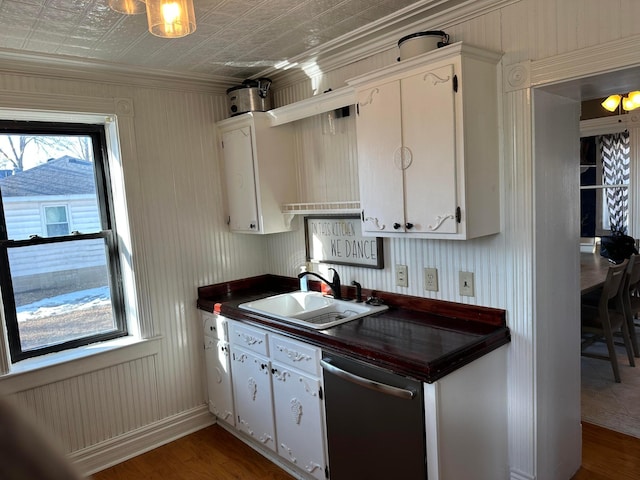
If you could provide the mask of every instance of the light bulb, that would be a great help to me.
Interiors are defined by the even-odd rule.
[[[620,103],[621,97],[620,95],[611,95],[601,104],[605,109],[612,112],[617,108]]]
[[[150,33],[165,38],[178,38],[189,34],[195,31],[196,27],[193,0],[146,0],[147,16]]]
[[[630,111],[635,109],[639,107],[640,105],[635,103],[627,97],[623,97],[622,100],[622,108],[626,111]]]
[[[171,27],[176,21],[180,16],[180,6],[176,3],[166,3],[162,5],[162,14],[164,22],[167,28]]]
[[[633,91],[628,93],[628,99],[636,105],[637,106],[635,107],[640,106],[640,91]]]

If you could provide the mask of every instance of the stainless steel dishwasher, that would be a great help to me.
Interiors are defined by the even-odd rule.
[[[427,479],[423,391],[421,382],[406,378],[365,363],[323,352],[322,364],[323,368],[330,480],[385,480],[394,479],[413,480],[423,480]]]

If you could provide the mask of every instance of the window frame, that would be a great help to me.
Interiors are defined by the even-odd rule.
[[[125,311],[125,305],[118,242],[109,168],[109,161],[105,128],[103,124],[38,121],[8,120],[0,119],[0,134],[25,134],[59,136],[86,136],[91,137],[94,161],[94,171],[100,220],[102,228],[100,232],[84,233],[71,231],[68,235],[49,237],[36,236],[28,239],[14,240],[8,239],[3,201],[0,194],[0,287],[4,312],[8,346],[12,364],[30,358],[127,336],[128,332]],[[107,251],[106,259],[108,264],[112,310],[115,326],[113,331],[91,335],[26,351],[21,348],[13,286],[9,265],[9,248],[103,238]],[[68,208],[66,220],[70,221]]]
[[[597,214],[599,219],[602,212],[603,194],[605,189],[610,188],[627,188],[628,192],[628,222],[627,226],[628,230],[627,234],[634,237],[637,237],[637,230],[636,213],[638,210],[636,203],[638,199],[636,192],[636,186],[639,180],[636,176],[638,151],[638,145],[636,145],[637,133],[637,125],[631,115],[627,114],[621,114],[584,120],[580,121],[580,138],[617,133],[627,130],[630,134],[630,168],[631,170],[630,181],[628,185],[603,185],[587,187],[587,188],[596,189],[596,200],[597,204],[596,208],[600,210]],[[596,237],[580,237],[581,244],[585,244],[587,240],[593,241],[598,238],[603,234],[610,234],[610,230],[601,229],[600,231],[596,231]],[[600,221],[596,228],[602,227]],[[580,184],[578,179],[579,189],[583,188]]]
[[[51,208],[64,208],[66,221],[63,223],[67,225],[67,235],[73,231],[71,224],[69,212],[69,205],[58,202],[54,203],[49,203],[41,204],[41,208],[42,214],[41,216],[43,225],[42,231],[44,236],[49,237],[49,225],[61,225],[63,222],[51,223],[47,223],[47,210]]]

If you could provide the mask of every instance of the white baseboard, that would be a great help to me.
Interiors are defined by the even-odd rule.
[[[530,475],[527,473],[519,471],[513,470],[511,470],[510,475],[510,480],[535,480],[535,476]]]
[[[84,449],[71,453],[68,457],[80,473],[88,476],[141,454],[206,427],[215,423],[215,418],[209,411],[205,404],[195,408],[108,440]]]

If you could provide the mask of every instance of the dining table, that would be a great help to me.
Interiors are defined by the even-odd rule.
[[[583,295],[596,290],[602,287],[606,278],[609,267],[613,265],[608,259],[598,254],[600,253],[580,252],[580,280],[581,294]]]

